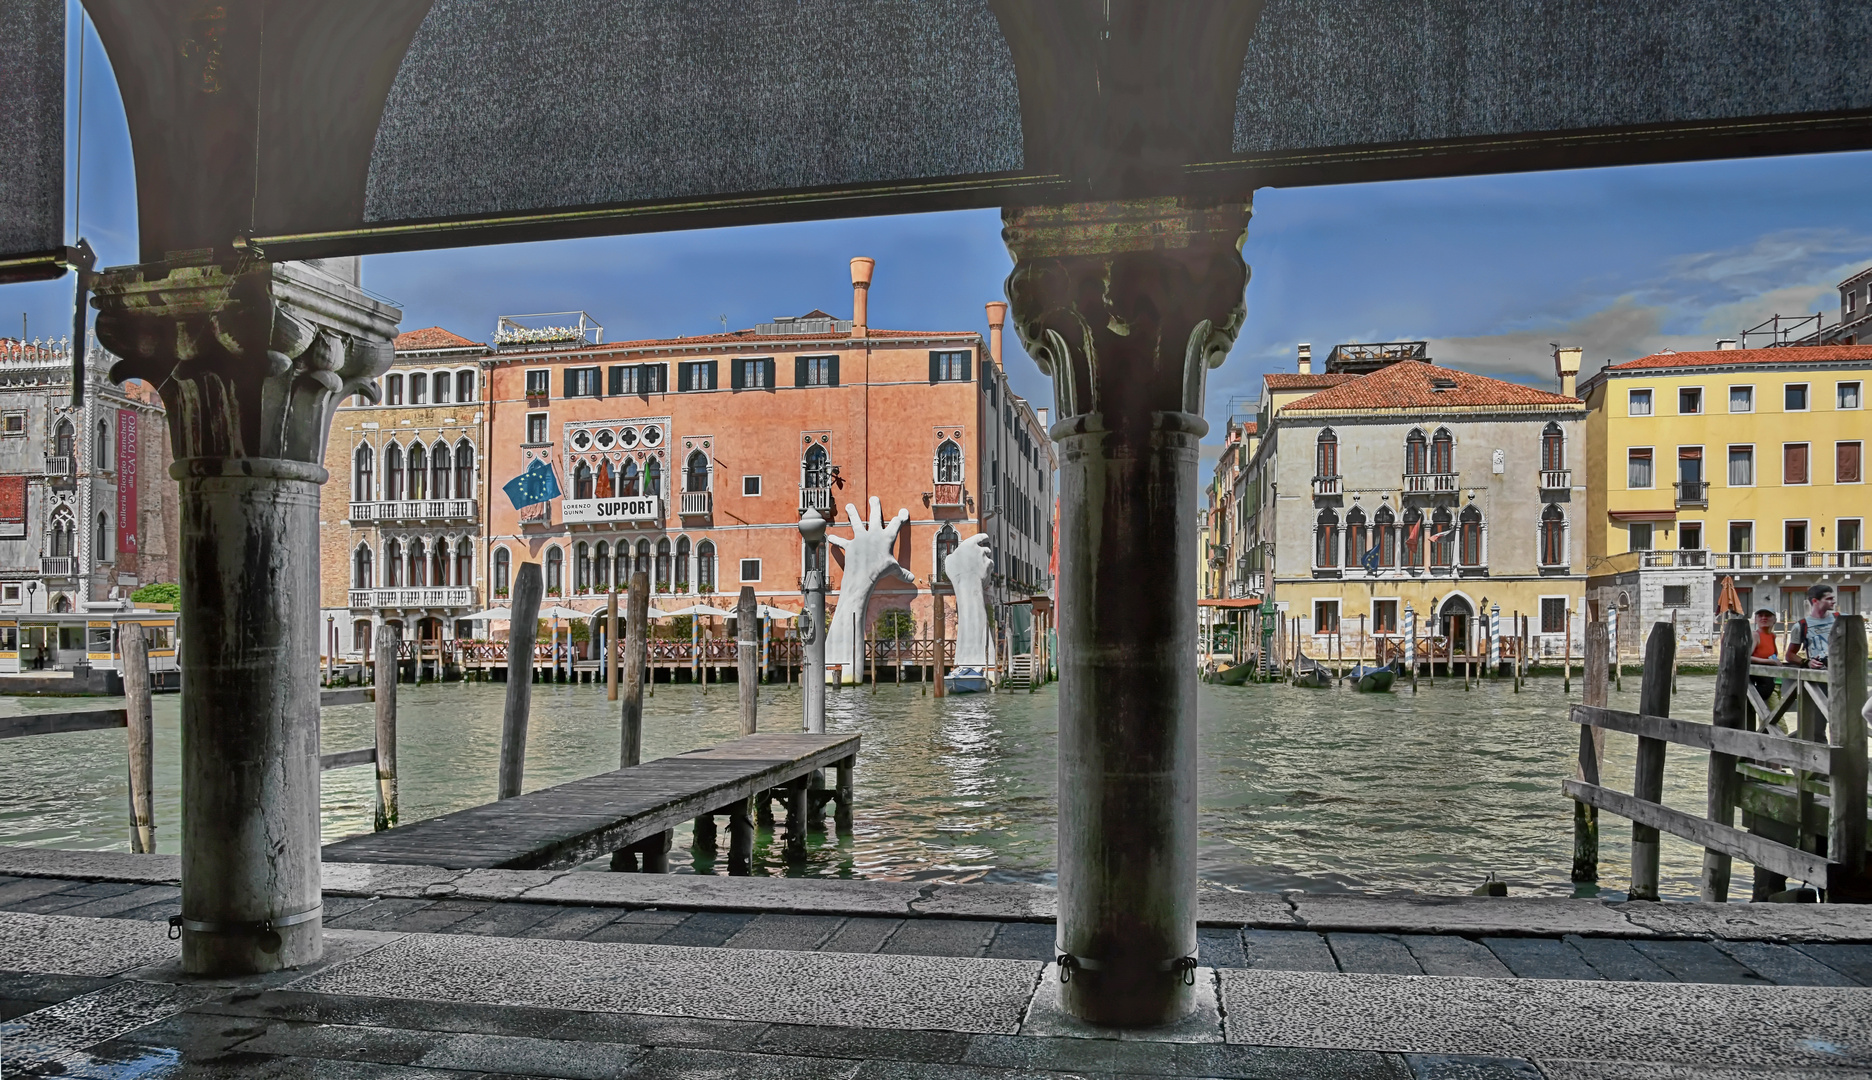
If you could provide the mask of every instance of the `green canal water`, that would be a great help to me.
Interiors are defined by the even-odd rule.
[[[1275,686],[1201,687],[1201,874],[1206,881],[1232,888],[1466,893],[1493,873],[1517,894],[1569,895],[1571,808],[1558,786],[1573,770],[1578,737],[1559,678],[1544,678],[1515,694],[1505,680],[1465,691],[1459,680],[1381,695]],[[828,728],[862,735],[853,837],[814,842],[807,865],[788,871],[764,834],[756,851],[756,873],[956,881],[1053,881],[1056,822],[1056,692],[928,697],[911,684],[828,693]],[[124,732],[117,730],[15,739],[0,743],[0,844],[127,851]],[[433,684],[399,687],[402,813],[406,822],[490,801],[495,791],[503,688],[497,685]],[[616,767],[618,712],[599,685],[536,686],[526,776],[529,791]],[[730,687],[660,686],[646,702],[645,757],[665,756],[731,738],[736,728],[736,695]],[[164,694],[155,703],[158,850],[177,850],[179,698]],[[324,773],[323,832],[328,841],[371,828],[373,770],[361,767]],[[1694,813],[1703,808],[1706,755],[1678,749],[1667,766],[1666,802]],[[369,745],[371,705],[324,709],[322,745],[327,752]],[[1662,888],[1677,897],[1694,897],[1701,851],[1665,836]],[[1629,824],[1606,818],[1601,881],[1614,894],[1628,884]],[[801,695],[795,687],[767,687],[761,691],[762,727],[797,731]],[[1672,712],[1687,719],[1708,717],[1713,678],[1684,676]],[[1612,734],[1605,776],[1629,791],[1636,740]],[[0,712],[51,711],[113,704],[105,700],[0,699]],[[677,830],[676,872],[725,873],[725,865],[691,860],[688,829]],[[1613,706],[1636,709],[1637,678],[1628,677]]]

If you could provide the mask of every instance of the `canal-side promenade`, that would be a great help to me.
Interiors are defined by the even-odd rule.
[[[326,959],[306,969],[247,978],[194,979],[180,974],[166,919],[178,911],[177,858],[0,847],[0,1016],[12,1022],[0,1048],[8,1071],[87,1077],[888,1077],[1357,1077],[1499,1079],[1872,1077],[1872,910],[1847,906],[1655,904],[1533,898],[1469,898],[1207,891],[1202,895],[1198,1015],[1173,1028],[1112,1034],[1079,1026],[1054,1008],[1053,891],[1022,885],[632,875],[566,871],[459,871],[417,866],[325,865]]]

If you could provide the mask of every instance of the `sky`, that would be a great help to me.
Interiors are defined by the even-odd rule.
[[[1258,191],[1244,255],[1251,267],[1246,324],[1226,364],[1209,375],[1207,413],[1216,443],[1230,410],[1249,411],[1264,372],[1293,369],[1296,343],[1310,342],[1317,357],[1341,342],[1427,339],[1437,363],[1553,388],[1551,344],[1583,346],[1586,369],[1666,349],[1709,348],[1774,314],[1838,313],[1836,284],[1872,261],[1872,152],[1438,180]],[[404,329],[439,325],[476,340],[487,340],[499,315],[583,309],[605,327],[605,340],[720,332],[818,308],[842,317],[850,315],[849,258],[866,254],[878,262],[870,299],[871,325],[897,329],[986,331],[983,303],[1001,298],[1010,260],[999,238],[999,211],[984,210],[367,256],[365,286],[404,308]],[[105,267],[134,262],[136,224],[129,140],[107,60],[92,34],[86,41],[82,154],[67,153],[68,229],[78,220]],[[68,333],[73,285],[67,280],[0,287],[0,336],[18,334],[21,312],[35,335]],[[1051,389],[1009,333],[1006,365],[1016,390],[1040,406],[1051,403]],[[78,48],[68,61],[68,147],[77,147]],[[81,170],[83,207],[74,199]]]

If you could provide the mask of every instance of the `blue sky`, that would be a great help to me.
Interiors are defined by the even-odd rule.
[[[1338,342],[1429,338],[1433,357],[1452,366],[1543,385],[1552,384],[1549,342],[1584,346],[1587,368],[1663,349],[1706,348],[1775,313],[1837,312],[1836,282],[1872,261],[1872,152],[1258,192],[1245,255],[1252,268],[1246,326],[1227,364],[1210,375],[1208,417],[1218,430],[1232,398],[1255,396],[1262,372],[1292,369],[1295,343],[1312,342],[1318,355]],[[405,329],[437,324],[485,340],[500,314],[583,309],[605,326],[607,340],[713,332],[811,309],[849,315],[848,259],[861,253],[879,260],[870,302],[872,325],[908,329],[985,329],[983,303],[1000,297],[1010,262],[999,238],[999,213],[988,210],[374,256],[365,259],[365,285],[405,308]],[[128,136],[106,60],[92,35],[86,48],[82,225],[105,266],[135,261],[135,213]],[[70,324],[71,282],[0,287],[0,335],[17,335],[23,311],[35,335],[57,334]],[[1008,367],[1018,390],[1040,405],[1051,401],[1046,384],[1010,334]],[[76,100],[77,48],[67,74]],[[67,121],[76,146],[76,109]]]

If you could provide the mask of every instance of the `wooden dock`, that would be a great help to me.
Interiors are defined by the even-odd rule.
[[[837,802],[841,826],[850,820],[850,770],[861,741],[857,735],[779,734],[750,735],[712,747],[660,759],[383,831],[355,836],[323,847],[324,861],[419,864],[456,869],[564,869],[650,843],[667,853],[667,833],[683,821],[696,820],[703,844],[713,844],[713,815],[728,814],[735,832],[735,849],[752,842],[749,818],[756,798],[780,788],[786,791],[789,810],[789,846],[801,846],[810,797],[807,787],[816,771],[837,766],[838,788],[826,794]],[[656,852],[646,850],[646,869],[656,869]],[[732,868],[742,851],[731,852]]]

